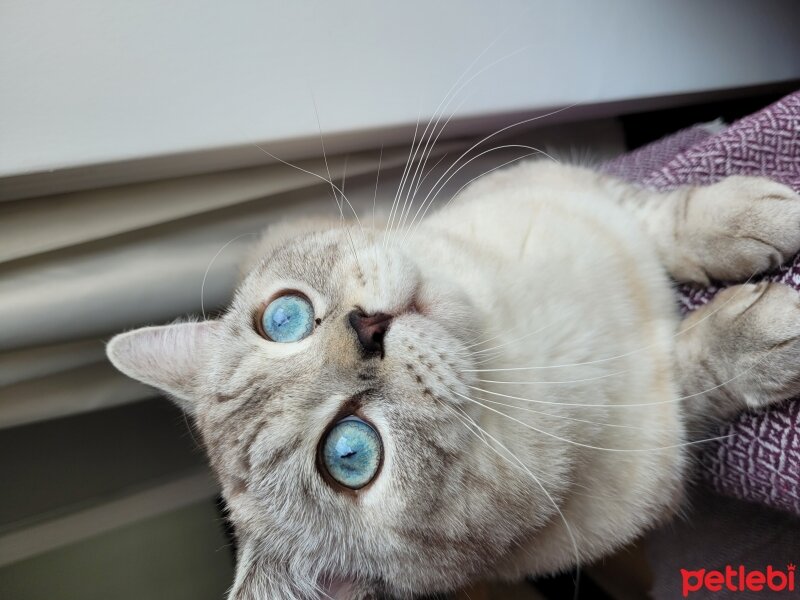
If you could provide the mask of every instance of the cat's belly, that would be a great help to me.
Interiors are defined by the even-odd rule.
[[[481,348],[495,348],[476,355],[475,400],[484,407],[472,406],[480,423],[540,477],[526,484],[541,487],[556,501],[564,519],[550,506],[532,506],[532,510],[548,512],[549,523],[503,563],[499,575],[511,578],[562,569],[575,562],[574,537],[583,563],[596,558],[627,542],[672,511],[680,500],[685,462],[684,431],[673,364],[674,341],[679,319],[670,281],[659,262],[654,246],[629,215],[603,197],[588,197],[581,191],[559,191],[558,197],[505,190],[502,198],[468,202],[450,211],[431,226],[458,238],[454,243],[443,239],[431,243],[463,244],[465,251],[439,254],[456,256],[452,265],[436,265],[467,289],[475,290],[473,300],[484,314],[488,343]]]

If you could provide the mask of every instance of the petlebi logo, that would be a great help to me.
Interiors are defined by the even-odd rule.
[[[795,590],[795,574],[796,566],[790,562],[783,571],[770,565],[763,569],[755,569],[751,570],[742,565],[737,568],[727,564],[724,570],[711,570],[701,569],[693,570],[681,569],[683,598],[688,597],[691,593],[703,590],[715,592],[721,591],[738,592],[750,591],[755,592],[778,592]]]

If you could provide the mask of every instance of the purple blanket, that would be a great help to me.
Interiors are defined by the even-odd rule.
[[[800,90],[713,135],[703,127],[692,127],[616,159],[604,167],[608,172],[659,189],[668,189],[687,184],[706,185],[732,174],[767,176],[800,191]],[[726,494],[800,514],[800,400],[793,400],[762,412],[742,414],[721,432],[733,436],[720,442],[707,445],[702,451],[702,471],[705,478],[716,490]],[[705,289],[683,287],[678,291],[683,311],[688,312],[708,302],[723,285]],[[790,264],[767,276],[769,280],[780,281],[800,290],[800,254]]]

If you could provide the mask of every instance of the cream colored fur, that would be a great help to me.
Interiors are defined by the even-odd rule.
[[[690,443],[706,419],[784,399],[800,391],[797,371],[800,310],[795,292],[775,285],[733,287],[681,324],[670,279],[703,283],[718,277],[744,280],[800,250],[800,199],[787,188],[764,179],[731,178],[712,186],[658,194],[576,167],[534,161],[486,176],[407,234],[332,222],[285,223],[266,233],[228,312],[219,320],[143,329],[119,335],[108,346],[109,357],[123,372],[167,391],[193,414],[226,497],[242,548],[231,598],[323,598],[325,593],[348,600],[450,591],[477,579],[510,579],[565,570],[607,555],[673,514],[681,502],[689,467]],[[384,466],[375,483],[356,494],[343,494],[324,482],[314,461],[320,437],[342,406],[356,397],[384,440]],[[280,289],[302,290],[322,321],[311,336],[295,344],[276,344],[260,338],[253,326],[254,311]],[[346,316],[353,308],[395,315],[385,339],[385,356],[364,358]],[[768,384],[764,384],[764,358],[769,357]]]

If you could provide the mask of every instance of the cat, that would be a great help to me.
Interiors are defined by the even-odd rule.
[[[369,226],[336,219],[302,219],[271,226],[253,249],[230,306],[219,319],[142,328],[115,336],[106,347],[111,362],[125,374],[165,391],[195,420],[229,508],[240,548],[230,600],[407,598],[455,590],[477,580],[510,580],[571,569],[609,554],[677,512],[690,476],[691,452],[709,421],[786,399],[800,392],[800,297],[786,285],[747,282],[723,290],[708,304],[681,321],[674,295],[674,282],[744,281],[781,263],[800,251],[800,197],[787,187],[763,178],[730,177],[712,185],[657,193],[581,167],[532,160],[488,174],[413,228]]]

